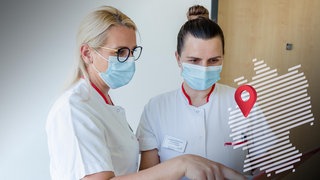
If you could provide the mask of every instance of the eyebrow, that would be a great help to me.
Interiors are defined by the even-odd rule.
[[[188,56],[185,58],[196,59],[203,59],[201,58],[192,56]],[[213,57],[208,58],[210,59],[215,59],[222,58],[222,56],[217,56]]]
[[[185,57],[191,59],[200,59],[202,58],[190,56]]]
[[[218,59],[223,57],[221,56],[217,56],[209,58],[210,59]]]
[[[131,47],[124,46],[118,46],[114,49],[127,48],[131,49],[129,48]],[[131,50],[139,46],[137,45],[135,45]]]

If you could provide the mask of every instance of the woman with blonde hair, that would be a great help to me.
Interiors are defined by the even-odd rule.
[[[132,20],[120,11],[110,6],[103,6],[89,14],[82,22],[77,37],[77,60],[75,74],[69,88],[59,97],[52,107],[48,115],[46,127],[50,159],[50,169],[52,180],[73,180],[77,179],[94,180],[121,179],[178,179],[184,176],[194,179],[214,179],[214,177],[224,177],[227,173],[230,180],[238,177],[236,173],[222,165],[194,155],[183,155],[149,169],[137,173],[139,154],[138,142],[126,120],[125,111],[122,107],[114,105],[108,93],[110,89],[116,89],[129,83],[135,72],[135,61],[139,59],[142,49],[136,42],[136,26]]]

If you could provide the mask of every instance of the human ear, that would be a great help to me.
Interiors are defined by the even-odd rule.
[[[91,54],[92,52],[92,51],[89,45],[87,44],[82,44],[80,50],[82,59],[85,63],[86,64],[90,64],[94,61],[91,59],[93,59]]]
[[[180,56],[176,50],[175,54],[176,60],[178,64],[179,67],[181,68],[182,65],[181,64]]]

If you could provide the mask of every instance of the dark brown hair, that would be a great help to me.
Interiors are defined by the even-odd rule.
[[[198,18],[190,20],[189,20],[183,25],[182,26],[178,34],[177,39],[177,51],[180,56],[181,52],[184,46],[185,38],[189,35],[191,35],[196,38],[205,39],[210,39],[216,37],[220,37],[222,42],[222,45],[223,55],[225,51],[224,48],[225,41],[224,43],[224,37],[223,32],[219,25],[208,18],[198,17]]]
[[[194,19],[198,17],[210,18],[209,17],[209,11],[203,6],[199,5],[195,5],[193,6],[188,9],[187,16],[188,20]]]

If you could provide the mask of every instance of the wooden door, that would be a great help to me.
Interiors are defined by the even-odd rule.
[[[218,10],[218,22],[224,31],[226,44],[226,50],[223,67],[222,78],[221,82],[236,87],[238,86],[233,81],[236,77],[244,76],[248,78],[253,76],[253,66],[252,59],[255,58],[262,60],[269,66],[278,70],[279,74],[288,72],[288,68],[301,64],[302,70],[305,74],[309,84],[308,92],[311,97],[312,109],[315,118],[313,127],[308,124],[296,128],[291,131],[290,139],[302,153],[316,148],[320,146],[320,92],[320,21],[320,0],[315,0],[220,0]],[[304,179],[320,177],[319,165],[320,163],[320,152],[297,168],[295,173],[291,173],[285,178],[290,179]],[[292,50],[286,50],[287,44],[292,44]]]

